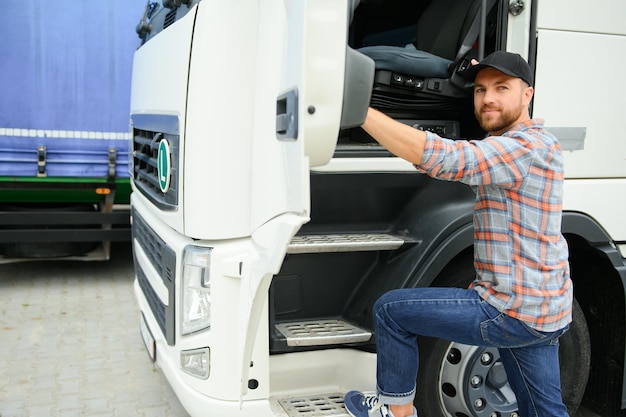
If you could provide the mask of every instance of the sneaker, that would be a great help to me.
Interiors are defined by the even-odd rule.
[[[380,402],[377,395],[367,396],[360,392],[356,391],[349,391],[344,398],[344,405],[349,414],[353,417],[395,417],[388,406]],[[417,413],[414,407],[413,417],[417,417]]]

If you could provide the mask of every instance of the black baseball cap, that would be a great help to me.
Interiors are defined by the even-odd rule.
[[[519,54],[502,51],[496,51],[487,56],[481,61],[478,64],[470,66],[462,75],[469,81],[474,81],[477,74],[482,68],[491,67],[507,75],[521,79],[531,86],[533,85],[533,75],[529,65]]]

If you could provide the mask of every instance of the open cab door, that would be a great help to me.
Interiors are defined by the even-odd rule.
[[[334,153],[340,129],[357,126],[363,123],[367,111],[374,73],[374,62],[347,47],[347,34],[353,7],[352,0],[277,0],[259,3],[258,51],[256,84],[260,90],[256,94],[255,138],[252,143],[251,215],[254,228],[252,234],[252,247],[246,263],[251,269],[243,268],[239,305],[238,346],[244,351],[240,353],[241,396],[248,392],[248,374],[256,344],[268,343],[256,333],[266,325],[261,319],[273,276],[278,272],[292,239],[303,224],[309,221],[310,207],[309,168],[328,164]],[[273,101],[272,107],[265,104],[271,96]]]

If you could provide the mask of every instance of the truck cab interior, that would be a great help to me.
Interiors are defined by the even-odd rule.
[[[492,0],[364,0],[354,3],[349,36],[349,47],[374,60],[374,77],[369,105],[382,111],[392,117],[422,130],[430,130],[448,138],[477,138],[484,134],[474,119],[471,86],[462,75],[472,59],[479,59],[503,45],[502,22],[506,16],[500,2]],[[376,143],[359,127],[342,128],[335,157],[350,156],[368,144],[370,149]],[[344,103],[344,112],[346,107],[356,107],[351,103]]]

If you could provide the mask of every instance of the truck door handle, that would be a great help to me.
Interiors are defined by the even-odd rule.
[[[294,88],[281,95],[277,98],[276,111],[276,137],[280,140],[296,140],[298,135],[298,93],[296,88]]]

